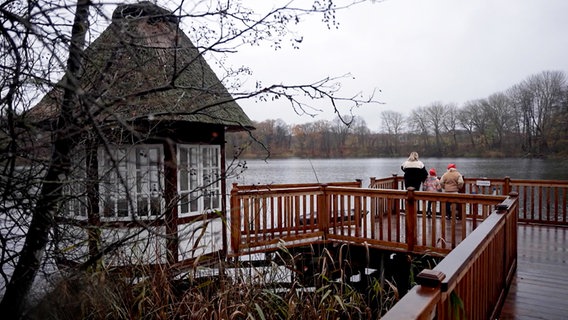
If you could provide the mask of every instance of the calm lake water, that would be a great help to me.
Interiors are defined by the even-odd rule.
[[[404,175],[400,168],[401,164],[407,157],[402,158],[377,158],[355,159],[287,159],[246,160],[247,170],[238,177],[229,179],[229,183],[248,184],[300,183],[351,181],[362,179],[364,187],[368,183],[370,177],[385,178],[393,174]],[[455,163],[459,171],[466,177],[502,178],[508,176],[514,179],[531,179],[568,180],[568,162],[559,160],[525,159],[488,159],[466,158],[421,158],[427,168],[436,168],[439,177],[444,173],[448,163]]]

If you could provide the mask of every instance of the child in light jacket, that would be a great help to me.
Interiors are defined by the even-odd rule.
[[[423,191],[436,192],[441,192],[442,188],[436,172],[435,168],[431,168],[429,171],[429,175],[426,179],[423,184]],[[427,205],[427,216],[431,218],[431,208],[432,202],[428,200]]]

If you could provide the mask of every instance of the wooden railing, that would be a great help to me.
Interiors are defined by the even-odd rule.
[[[323,206],[322,189],[321,184],[288,184],[254,185],[240,186],[235,183],[232,188],[230,202],[231,248],[234,253],[238,253],[246,249],[251,253],[251,248],[265,247],[270,248],[275,246],[282,241],[292,242],[310,238],[314,241],[322,238],[323,233],[316,223],[318,210]],[[332,186],[347,186],[355,188],[361,187],[361,181],[353,182],[339,182],[331,183]],[[322,219],[318,223],[325,223]]]
[[[519,194],[519,222],[558,225],[568,225],[568,181],[564,180],[535,180],[503,178],[472,178],[464,177],[465,185],[461,193],[472,194],[495,195],[506,195],[513,191]],[[393,175],[392,177],[381,179],[371,178],[370,188],[404,189],[404,182],[401,176]]]
[[[306,241],[314,242],[328,240],[367,244],[392,250],[409,251],[418,253],[431,252],[447,253],[467,237],[488,215],[494,206],[504,200],[505,196],[495,196],[417,192],[411,189],[405,190],[375,189],[346,186],[336,183],[332,185],[325,184],[256,186],[252,188],[248,186],[242,188],[235,183],[231,192],[231,248],[233,254],[269,251],[282,242],[289,246],[306,244]],[[451,219],[433,219],[424,214],[427,202],[431,202],[433,216],[449,216]]]
[[[384,319],[451,319],[455,318],[482,319],[495,318],[516,270],[516,244],[517,222],[562,225],[568,225],[567,208],[568,181],[466,178],[463,193],[453,194],[405,190],[402,177],[395,176],[382,179],[371,178],[369,187],[316,184],[304,185],[242,187],[234,185],[231,195],[231,241],[233,254],[273,250],[279,242],[289,245],[305,245],[307,241],[340,241],[371,245],[395,251],[426,252],[439,252],[447,255],[434,269],[423,271],[417,278],[419,284],[412,289],[385,315]],[[449,213],[450,219],[431,219],[425,214],[428,202],[432,202],[432,215],[444,216]]]
[[[386,320],[397,319],[495,319],[505,298],[507,290],[513,278],[516,269],[517,257],[516,239],[518,210],[518,199],[516,193],[511,193],[511,197],[507,198],[482,224],[450,253],[433,270],[424,270],[416,277],[419,284],[415,286],[381,318]]]

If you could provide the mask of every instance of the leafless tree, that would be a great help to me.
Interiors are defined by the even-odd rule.
[[[469,101],[464,104],[464,106],[459,110],[457,118],[459,122],[461,127],[465,129],[468,134],[470,138],[471,148],[469,149],[476,149],[476,133],[477,133],[475,129],[474,118],[477,111],[476,108],[476,101]]]
[[[513,87],[509,91],[509,95],[513,102],[515,108],[520,111],[523,117],[523,128],[525,139],[524,145],[526,150],[531,154],[540,155],[548,153],[550,145],[554,139],[552,138],[553,124],[558,117],[562,118],[562,110],[560,106],[564,105],[566,88],[566,76],[563,72],[557,71],[544,71],[542,73],[530,76],[519,84]]]
[[[419,136],[422,141],[420,144],[423,148],[421,153],[425,153],[422,151],[430,148],[430,144],[429,137],[430,135],[429,124],[425,115],[426,113],[426,107],[418,107],[412,111],[408,119],[410,129],[409,134],[415,134]],[[416,145],[419,143],[411,143]]]
[[[400,135],[404,127],[403,115],[399,112],[393,111],[382,111],[380,115],[381,119],[381,123],[384,130],[388,135],[389,139],[386,141],[387,145],[387,150],[390,150],[390,155],[398,155],[400,151],[399,148],[399,143]]]
[[[444,127],[444,122],[446,114],[446,109],[445,105],[440,102],[434,102],[425,108],[424,117],[429,129],[431,130],[434,135],[435,139],[436,153],[440,155],[445,153],[444,152],[442,137],[442,131]]]
[[[370,138],[370,131],[366,124],[365,120],[359,116],[355,116],[352,123],[353,133],[355,136],[355,142],[358,146],[364,150],[368,150],[373,144]]]
[[[331,129],[332,140],[334,145],[334,149],[338,151],[340,157],[346,156],[345,155],[346,142],[349,135],[352,131],[351,126],[353,125],[353,121],[352,116],[348,115],[344,115],[340,117],[339,116],[335,118],[332,122]],[[345,126],[344,120],[348,120],[349,125]]]
[[[488,97],[489,98],[485,101],[484,110],[490,120],[491,127],[490,130],[494,136],[492,145],[496,148],[501,148],[504,135],[512,127],[513,113],[512,104],[506,95],[502,93],[495,93]]]
[[[450,147],[454,154],[459,152],[458,135],[458,129],[460,125],[458,117],[459,117],[459,110],[455,104],[447,104],[444,109],[445,109],[445,113],[443,119],[443,125],[444,133],[451,137],[451,143]]]

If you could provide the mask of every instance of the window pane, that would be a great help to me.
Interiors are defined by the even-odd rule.
[[[159,162],[158,149],[156,148],[153,148],[149,149],[149,162],[152,167],[156,167]]]
[[[188,183],[189,183],[188,178],[188,171],[186,170],[180,170],[179,178],[180,190],[181,191],[187,191],[189,186]]]
[[[110,196],[107,196],[105,199],[104,203],[103,216],[106,217],[113,217],[114,215],[114,202]]]
[[[137,148],[136,151],[136,168],[140,168],[147,165],[148,163],[148,156],[146,150],[142,148]]]
[[[212,209],[219,209],[220,207],[220,195],[218,191],[214,191],[213,193],[212,200]]]
[[[128,215],[128,203],[127,199],[123,198],[117,200],[117,209],[118,217],[127,217]]]
[[[144,187],[145,187],[143,173],[139,171],[137,171],[136,176],[136,189],[137,193],[143,193],[145,192]]]
[[[196,192],[192,192],[190,196],[191,200],[190,201],[190,211],[193,212],[197,212],[199,208],[198,204],[198,200],[199,198],[197,193]]]
[[[211,159],[210,149],[206,147],[205,147],[203,148],[202,149],[202,159],[203,167],[209,167],[209,166]]]
[[[198,170],[193,168],[190,171],[190,184],[189,188],[190,190],[194,190],[198,188],[199,187],[198,182],[198,178],[197,174]]]
[[[189,209],[188,194],[185,194],[180,197],[180,213],[189,213]]]
[[[198,167],[198,157],[199,159],[198,153],[198,149],[194,147],[190,147],[192,148],[189,148],[189,156],[190,164],[189,162],[190,167]]]
[[[148,199],[144,197],[140,197],[140,196],[138,197],[137,206],[138,212],[137,212],[139,216],[148,216]]]
[[[220,167],[219,160],[219,148],[215,147],[217,148],[212,149],[213,154],[211,158],[211,167],[219,168]]]
[[[184,168],[188,166],[188,156],[189,150],[186,148],[181,147],[179,151],[179,166],[180,168]]]
[[[151,203],[150,204],[151,208],[151,212],[152,216],[157,216],[161,214],[161,201],[159,197],[151,197],[150,199]]]

